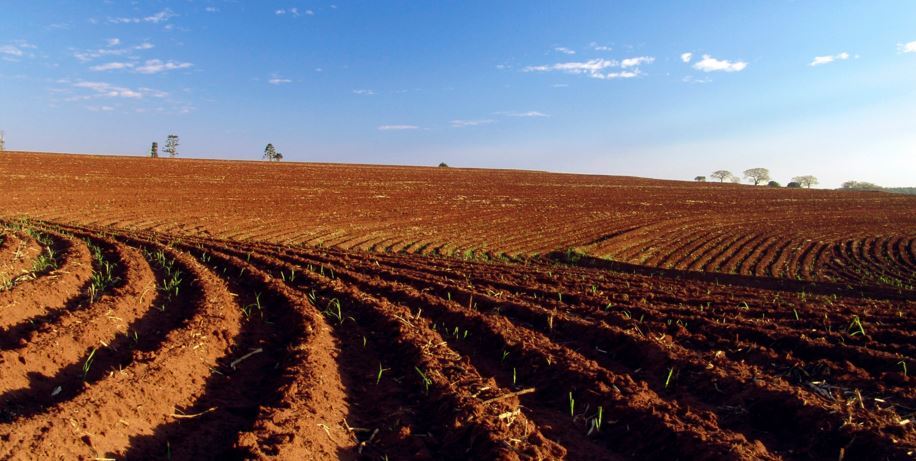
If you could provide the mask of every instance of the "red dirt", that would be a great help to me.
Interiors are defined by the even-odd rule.
[[[16,189],[0,196],[4,216],[31,215],[45,220],[0,221],[6,229],[0,264],[18,265],[9,246],[40,234],[52,240],[58,268],[25,277],[0,295],[0,459],[775,459],[912,459],[916,449],[914,368],[916,295],[912,291],[915,201],[884,194],[797,191],[525,172],[160,160],[17,154],[0,156],[0,171]],[[761,210],[739,218],[726,203],[753,204]],[[114,281],[89,294],[108,266]],[[371,194],[391,196],[391,206],[379,206]],[[17,177],[29,168],[36,174],[29,182]]]

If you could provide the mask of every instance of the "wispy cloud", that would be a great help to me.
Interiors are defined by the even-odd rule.
[[[33,55],[29,50],[37,48],[38,47],[24,40],[17,40],[10,43],[0,45],[0,55],[2,55],[3,59],[11,61],[18,61],[18,58],[33,56]]]
[[[133,68],[135,64],[128,62],[111,62],[90,67],[90,70],[100,72],[98,71],[103,71],[120,70]]]
[[[215,13],[220,11],[221,10],[217,7],[213,6],[207,6],[205,9],[206,12],[211,13]]]
[[[81,62],[88,62],[102,57],[113,56],[120,56],[129,55],[137,51],[144,51],[154,48],[153,44],[148,42],[144,42],[138,45],[131,47],[114,48],[111,44],[113,39],[109,39],[107,42],[109,47],[91,50],[74,51],[73,56]],[[119,39],[117,43],[121,43]]]
[[[106,43],[108,47],[112,47],[117,46],[121,44],[121,40],[118,38],[110,38],[106,40]]]
[[[19,57],[23,56],[24,52],[18,47],[13,45],[0,45],[0,53],[8,56]]]
[[[681,60],[685,63],[689,63],[692,59],[693,57],[693,53],[691,52],[685,52],[680,55]]]
[[[575,51],[569,48],[565,47],[556,47],[555,46],[554,51],[564,54],[569,55],[575,55],[576,53]]]
[[[450,121],[450,126],[457,128],[471,127],[495,123],[495,120],[491,119],[482,119],[480,120],[454,120]]]
[[[529,66],[523,69],[524,72],[558,72],[571,74],[586,75],[592,78],[608,80],[611,79],[633,78],[642,75],[641,70],[636,67],[642,64],[647,64],[653,62],[655,58],[645,57],[626,58],[622,61],[618,61],[609,59],[595,59],[579,62],[568,62],[549,65]],[[607,72],[613,68],[634,68],[631,70],[624,70],[616,72]]]
[[[747,68],[748,63],[741,61],[732,61],[716,59],[709,55],[704,54],[701,60],[696,62],[693,66],[694,69],[706,72],[715,72],[719,71],[724,72],[739,72]]]
[[[401,125],[383,125],[376,127],[380,131],[397,131],[412,130],[416,130],[420,128],[415,125],[399,124]]]
[[[292,83],[292,80],[281,76],[278,74],[272,74],[270,79],[268,81],[269,84],[274,85],[280,85]]]
[[[140,99],[144,96],[143,92],[124,87],[117,86],[104,82],[81,81],[73,84],[75,88],[91,90],[98,97],[119,98]],[[82,99],[88,99],[91,97],[81,98]]]
[[[502,112],[497,112],[494,114],[507,117],[528,118],[538,118],[549,117],[549,115],[538,111],[526,111],[522,112],[514,111],[506,111]]]
[[[189,68],[193,66],[193,64],[188,62],[164,61],[157,59],[151,59],[153,60],[148,60],[141,66],[135,68],[136,72],[144,74],[153,74]]]
[[[622,68],[637,67],[643,64],[650,64],[654,62],[656,58],[645,56],[640,57],[628,58],[622,60],[620,64]]]
[[[898,43],[897,46],[898,52],[903,53],[916,53],[916,41],[912,41],[907,43]]]
[[[128,24],[151,23],[156,24],[168,21],[173,17],[177,16],[171,9],[166,9],[157,13],[143,17],[124,17],[108,18],[108,23],[119,24]]]
[[[373,90],[369,89],[355,89],[351,92],[356,95],[367,96],[372,96],[376,94],[377,93]]]
[[[689,76],[685,76],[682,80],[684,83],[697,84],[703,84],[712,82],[712,81],[709,77],[697,78],[693,76],[687,75]]]
[[[280,16],[289,14],[290,15],[296,17],[300,16],[299,8],[293,7],[291,8],[283,8],[275,10],[274,14]],[[312,10],[307,10],[306,14],[312,15],[314,13],[310,11]]]
[[[602,45],[596,42],[591,42],[589,45],[593,50],[598,51],[612,51],[612,49],[610,46]]]
[[[830,63],[837,61],[848,60],[850,57],[849,53],[845,52],[842,52],[835,55],[819,56],[815,57],[808,65],[813,67]]]

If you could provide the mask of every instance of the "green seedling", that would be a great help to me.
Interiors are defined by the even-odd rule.
[[[82,368],[83,370],[83,378],[85,379],[90,369],[94,359],[95,353],[96,355],[97,348],[93,348],[86,360],[85,360]]]
[[[385,368],[384,369],[380,361],[379,366],[379,368],[377,374],[376,385],[378,385],[379,384],[383,374],[386,371],[390,371],[390,369]]]
[[[573,397],[573,393],[569,391],[568,397],[568,401],[570,416],[574,418],[575,412],[575,401]]]
[[[342,316],[342,310],[340,301],[336,298],[332,298],[329,302],[327,307],[324,312],[324,313],[330,317],[337,319],[338,323],[342,324],[344,320]]]
[[[901,361],[897,363],[900,365],[901,365],[903,374],[906,378],[908,375],[907,370],[907,366],[905,361]]]
[[[665,382],[664,387],[666,389],[668,388],[671,382],[674,372],[674,367],[670,368]]]
[[[596,417],[593,421],[595,430],[599,431],[600,432],[603,420],[603,408],[602,406],[598,406],[598,412]]]
[[[432,381],[428,378],[426,374],[417,367],[415,365],[415,369],[421,378],[425,388],[425,391],[428,395],[429,389],[429,387],[432,383]]]
[[[864,336],[867,336],[862,323],[859,317],[855,315],[847,331],[852,331],[851,336],[856,336],[854,335],[860,334]]]
[[[517,371],[515,367],[513,367],[513,376],[512,380],[514,386],[515,385],[517,384]]]

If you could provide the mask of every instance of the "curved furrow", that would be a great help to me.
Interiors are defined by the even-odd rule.
[[[182,412],[191,414],[206,413],[199,417],[178,419],[158,425],[152,435],[132,438],[130,447],[121,454],[128,459],[146,459],[158,455],[167,441],[171,455],[183,459],[211,459],[268,457],[273,456],[292,457],[306,453],[319,458],[334,456],[340,450],[351,445],[339,423],[347,408],[335,368],[323,347],[333,346],[327,342],[317,343],[318,338],[327,340],[324,323],[305,308],[305,301],[246,261],[226,254],[215,248],[173,244],[178,248],[195,255],[227,284],[228,292],[238,302],[225,306],[236,316],[242,315],[240,330],[232,340],[230,352],[219,358],[203,384],[205,390],[184,406]],[[333,434],[322,431],[319,424],[324,424]],[[290,421],[296,424],[283,426]]]
[[[28,278],[30,274],[38,265],[38,257],[47,251],[35,238],[24,233],[4,230],[0,229],[0,265],[0,291],[10,290],[20,279]]]
[[[52,324],[42,325],[27,337],[21,337],[17,347],[0,351],[0,366],[4,371],[0,381],[0,403],[8,409],[18,406],[17,401],[27,400],[30,404],[43,400],[58,387],[81,378],[82,371],[77,364],[85,359],[87,352],[99,348],[119,349],[118,342],[125,342],[131,331],[140,332],[138,319],[149,311],[157,300],[156,279],[146,260],[138,250],[106,241],[110,249],[103,255],[114,268],[110,275],[116,278],[115,284],[98,293],[96,300],[87,300],[88,306],[69,312]]]
[[[769,437],[768,446],[775,444],[779,451],[784,452],[795,446],[810,446],[823,439],[831,441],[818,449],[827,451],[845,446],[852,454],[880,448],[884,452],[894,453],[893,443],[869,436],[873,432],[843,430],[843,418],[831,416],[834,410],[823,408],[808,408],[806,402],[817,399],[816,394],[799,390],[778,379],[768,383],[759,379],[768,376],[753,369],[727,361],[697,356],[682,347],[671,344],[661,348],[651,341],[641,341],[601,323],[597,328],[588,323],[565,318],[562,312],[545,310],[535,305],[525,305],[492,298],[487,294],[444,285],[416,280],[412,285],[440,296],[487,307],[511,318],[516,317],[526,325],[532,325],[542,333],[547,334],[566,332],[561,338],[564,344],[575,344],[581,353],[605,366],[619,362],[606,360],[608,352],[633,360],[623,372],[635,375],[647,369],[645,363],[655,364],[655,369],[647,368],[652,373],[646,379],[656,392],[665,392],[668,383],[663,383],[665,367],[670,366],[675,369],[698,376],[685,379],[684,388],[688,389],[685,404],[692,408],[706,408],[715,413],[720,422],[731,420],[727,426],[743,432],[750,439],[761,436],[766,437],[769,432],[779,433],[779,438]],[[749,411],[753,428],[742,428],[743,418],[738,418],[734,410]],[[720,398],[710,383],[717,383],[715,390],[730,395],[730,399]],[[719,368],[708,371],[709,360],[715,361]],[[783,417],[795,423],[786,426]],[[665,349],[676,349],[675,355]],[[767,401],[767,405],[760,405],[759,401]]]
[[[161,249],[186,281],[180,284],[181,294],[164,308],[168,318],[164,321],[151,319],[142,332],[129,337],[134,343],[125,363],[118,363],[124,349],[100,349],[78,364],[86,376],[83,381],[70,383],[57,394],[50,396],[52,404],[28,418],[20,417],[11,422],[0,424],[0,459],[14,458],[25,452],[37,458],[108,458],[130,446],[136,437],[149,437],[162,424],[173,419],[180,409],[188,409],[204,389],[204,378],[214,373],[220,359],[227,354],[240,327],[241,315],[225,285],[188,256],[168,249]],[[157,454],[166,454],[168,441],[162,437]]]
[[[609,415],[617,415],[629,421],[637,421],[658,438],[676,437],[685,439],[680,451],[666,452],[673,456],[678,452],[682,456],[696,449],[708,453],[728,453],[739,456],[746,456],[739,453],[759,452],[738,436],[722,431],[709,419],[700,417],[689,410],[663,400],[645,386],[632,380],[629,376],[612,373],[569,349],[558,346],[539,333],[517,325],[498,315],[483,315],[471,309],[459,308],[452,302],[416,290],[407,285],[396,284],[364,278],[348,270],[339,267],[334,269],[336,276],[367,291],[382,292],[387,298],[424,307],[421,313],[448,327],[458,326],[466,329],[476,338],[489,337],[491,341],[497,341],[506,350],[514,351],[525,358],[525,376],[538,376],[538,395],[544,395],[539,386],[547,386],[546,394],[557,396],[557,386],[561,381],[573,382],[567,390],[575,389],[598,394],[592,405],[603,404]],[[657,449],[649,440],[635,441],[623,441],[625,430],[621,432],[615,430],[615,434],[604,440],[608,449],[615,451],[623,444],[634,451],[650,453]],[[715,435],[716,442],[694,438],[679,428],[692,426],[698,431]],[[611,389],[625,389],[625,394],[637,389],[642,401],[637,405],[620,400],[620,391]],[[547,398],[547,410],[554,412],[563,408],[557,405],[556,397]],[[478,360],[482,351],[477,350],[472,354],[468,354],[472,361]],[[556,359],[559,367],[543,366]],[[670,415],[659,419],[659,414]],[[498,349],[490,347],[491,354]],[[537,407],[545,408],[543,402]],[[503,372],[502,379],[508,378]]]
[[[755,239],[754,233],[742,233],[723,244],[719,250],[711,255],[702,265],[699,269],[706,272],[721,272],[721,268],[727,259],[736,252],[740,251],[748,244]]]
[[[729,233],[718,233],[713,237],[706,240],[702,246],[696,249],[695,256],[689,259],[685,257],[676,262],[676,266],[689,271],[701,271],[703,267],[710,259],[714,255],[723,248],[729,245],[738,238],[741,234],[731,232]]]
[[[756,275],[754,269],[761,258],[773,247],[780,243],[780,239],[772,236],[767,236],[762,239],[759,245],[755,246],[753,250],[748,254],[735,266],[734,271],[735,273],[743,275]]]
[[[7,344],[21,336],[20,330],[34,328],[30,321],[48,316],[59,316],[78,305],[90,284],[90,277],[92,273],[92,258],[88,246],[81,240],[44,229],[41,231],[53,237],[56,266],[48,266],[44,274],[33,280],[17,284],[11,290],[0,292],[0,342]]]
[[[794,244],[792,238],[784,238],[778,244],[770,247],[754,264],[751,268],[750,274],[760,277],[772,277],[776,278],[780,277],[780,270],[777,262],[781,259],[787,259],[789,251],[788,248]]]
[[[690,237],[684,244],[670,249],[667,254],[660,258],[654,265],[660,267],[683,269],[686,261],[689,262],[698,258],[693,254],[697,249],[707,244],[713,237],[707,229],[701,229]]]
[[[502,397],[510,392],[483,377],[446,343],[438,333],[429,327],[427,320],[414,316],[408,307],[387,301],[343,283],[328,272],[325,276],[303,269],[290,284],[304,290],[316,290],[316,299],[335,300],[328,308],[329,321],[336,318],[343,329],[352,321],[370,332],[379,331],[374,336],[383,348],[392,348],[394,353],[387,356],[388,363],[379,366],[395,369],[402,379],[412,383],[409,391],[419,403],[417,414],[421,427],[426,426],[432,437],[426,450],[410,454],[449,459],[467,457],[493,459],[512,459],[520,455],[542,458],[562,456],[562,449],[539,434],[536,426],[528,421],[522,413],[513,414],[509,424],[498,415],[514,410],[512,397],[490,405],[482,404],[478,397]],[[279,271],[294,269],[297,265],[275,260],[257,253],[250,253],[251,259]],[[378,369],[371,368],[364,371],[363,380]],[[250,254],[239,250],[239,255]]]

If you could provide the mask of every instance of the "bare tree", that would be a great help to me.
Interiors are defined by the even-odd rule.
[[[281,153],[277,152],[273,145],[270,142],[265,149],[263,158],[269,161],[278,161],[282,160],[283,156]]]
[[[170,158],[175,158],[178,154],[179,137],[171,133],[167,138],[166,144],[164,150],[165,152],[169,154]]]
[[[740,184],[741,181],[739,177],[735,176],[731,176],[729,179],[731,183],[736,184]]]
[[[813,185],[817,185],[818,181],[816,177],[812,175],[807,175],[803,176],[798,176],[793,178],[792,181],[799,183],[802,187],[809,188]]]
[[[158,143],[153,141],[151,146],[150,153],[150,158],[158,158]]]
[[[734,177],[732,173],[730,171],[724,170],[718,170],[709,175],[712,177],[720,180],[720,182],[724,182],[724,181],[733,177]]]
[[[768,169],[764,168],[753,168],[744,171],[743,173],[745,178],[746,178],[750,181],[752,181],[755,186],[760,184],[761,182],[768,181],[770,178]]]
[[[695,181],[700,182],[706,182],[706,177],[704,176],[696,176],[694,179]]]

